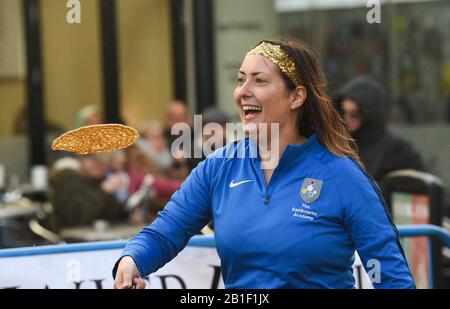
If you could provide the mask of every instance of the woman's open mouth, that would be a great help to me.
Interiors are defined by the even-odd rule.
[[[242,109],[244,114],[244,120],[249,121],[253,120],[254,119],[261,113],[262,109],[260,106],[252,105],[242,105]]]

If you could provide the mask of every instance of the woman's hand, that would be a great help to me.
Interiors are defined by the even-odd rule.
[[[121,259],[117,268],[114,284],[114,289],[144,289],[146,285],[145,281],[140,277],[138,269],[133,259],[129,256],[126,256]]]

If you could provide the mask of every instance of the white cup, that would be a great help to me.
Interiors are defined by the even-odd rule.
[[[34,189],[41,190],[46,189],[48,185],[48,170],[46,166],[42,165],[36,165],[32,167],[31,172],[31,184]]]

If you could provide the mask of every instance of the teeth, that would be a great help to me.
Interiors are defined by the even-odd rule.
[[[247,111],[251,111],[249,110],[257,111],[261,111],[262,109],[262,108],[258,106],[245,105],[241,107],[244,109],[242,110]]]

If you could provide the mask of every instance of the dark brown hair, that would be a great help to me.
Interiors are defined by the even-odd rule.
[[[298,127],[299,133],[307,138],[315,132],[320,143],[330,151],[339,156],[347,156],[360,161],[357,151],[357,145],[346,130],[342,119],[336,110],[326,90],[326,80],[315,52],[304,43],[296,39],[289,38],[278,42],[276,41],[265,40],[263,41],[280,46],[293,60],[296,63],[299,77],[307,92],[307,96],[305,101],[301,108],[299,108]],[[286,84],[288,90],[293,90],[296,88],[284,73],[280,71]]]

